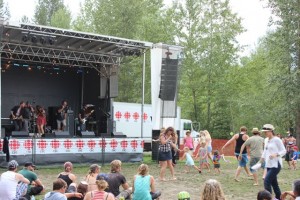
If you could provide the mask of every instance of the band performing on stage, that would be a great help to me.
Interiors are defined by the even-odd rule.
[[[36,133],[36,137],[45,137],[45,133],[68,131],[67,124],[69,120],[68,118],[68,114],[73,112],[69,106],[67,100],[62,100],[61,105],[54,110],[54,114],[50,115],[47,111],[43,106],[39,105],[34,106],[35,102],[30,103],[22,101],[11,109],[10,118],[14,127],[14,131],[24,131],[30,133]],[[95,128],[94,125],[96,122],[96,118],[94,114],[94,105],[90,104],[84,104],[82,108],[78,114],[78,118],[74,119],[76,127],[77,133],[83,131],[94,131]],[[69,133],[72,134],[77,135],[75,130],[75,133]],[[51,123],[52,121],[57,123]],[[53,118],[55,119],[48,119]]]

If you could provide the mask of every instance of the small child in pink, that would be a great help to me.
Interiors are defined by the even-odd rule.
[[[184,147],[188,147],[190,149],[188,150],[193,150],[194,148],[193,142],[193,138],[191,137],[191,133],[192,132],[188,131],[187,130],[186,135],[184,138]]]

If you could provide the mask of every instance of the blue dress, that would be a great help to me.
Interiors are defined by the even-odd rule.
[[[137,175],[135,179],[134,184],[133,200],[152,200],[152,198],[150,194],[150,175],[143,176],[139,175]]]
[[[190,166],[194,166],[195,164],[194,165],[194,160],[193,159],[189,153],[186,153],[186,161],[185,165]]]

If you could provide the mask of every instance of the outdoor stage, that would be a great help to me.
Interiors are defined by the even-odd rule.
[[[25,139],[17,138],[13,138],[9,140],[10,159],[17,160],[20,165],[24,164],[26,162],[33,162],[38,165],[61,164],[67,161],[70,161],[76,163],[108,163],[115,159],[118,159],[125,162],[138,162],[143,160],[143,152],[144,142],[142,139],[134,138],[57,138],[47,139],[23,138]],[[7,163],[5,160],[5,154],[0,154],[0,167],[6,167]],[[3,147],[3,141],[1,138],[0,147],[1,151]]]

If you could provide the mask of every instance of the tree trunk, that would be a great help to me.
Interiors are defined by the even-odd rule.
[[[198,122],[199,122],[198,117],[197,103],[196,100],[196,91],[194,90],[192,91],[193,95],[193,101],[194,111],[195,121]]]

